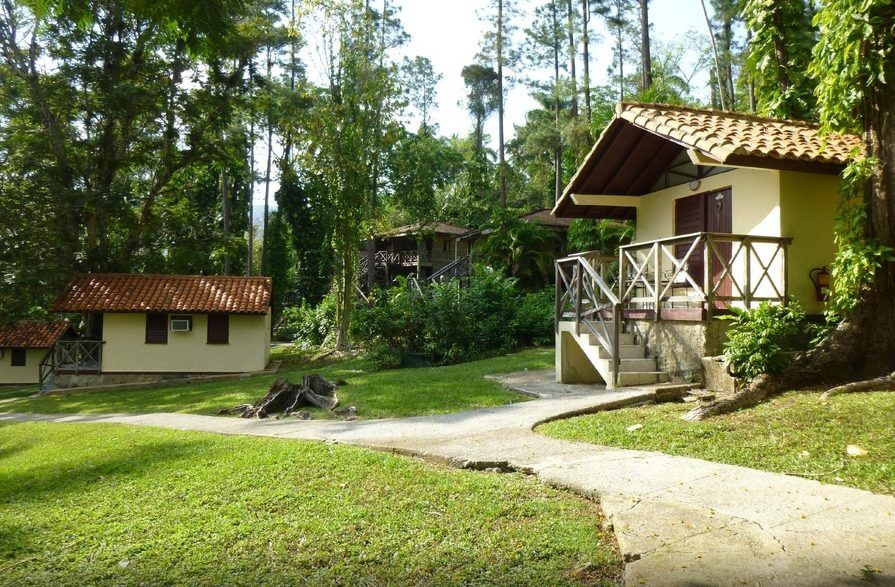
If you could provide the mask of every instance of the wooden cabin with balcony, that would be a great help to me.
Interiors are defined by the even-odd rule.
[[[469,232],[468,228],[442,222],[433,222],[402,226],[373,237],[373,258],[369,259],[369,254],[366,249],[359,254],[360,261],[359,282],[362,288],[366,288],[370,283],[386,286],[391,284],[397,276],[413,276],[421,280],[430,279],[438,279],[441,275],[469,272],[469,261],[470,245],[459,238]]]
[[[636,240],[608,259],[595,253],[565,257],[556,262],[556,326],[557,380],[563,382],[605,382],[611,386],[647,384],[671,380],[692,381],[704,378],[702,358],[721,354],[727,322],[717,319],[732,307],[752,308],[762,302],[781,303],[796,299],[810,315],[824,310],[826,268],[835,258],[834,227],[839,201],[839,176],[852,152],[863,149],[859,136],[821,135],[816,126],[803,122],[771,119],[750,115],[665,105],[624,103],[577,171],[551,213],[558,218],[627,219],[636,222]]]

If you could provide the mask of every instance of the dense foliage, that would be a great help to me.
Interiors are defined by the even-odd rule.
[[[749,380],[761,374],[770,374],[779,373],[786,365],[788,361],[786,353],[792,351],[807,350],[819,331],[818,327],[809,323],[803,310],[796,301],[792,300],[786,305],[777,305],[764,302],[754,309],[748,310],[732,307],[731,325],[727,333],[728,340],[724,345],[724,357],[735,376]]]
[[[509,351],[524,345],[547,343],[553,339],[553,293],[551,289],[527,294],[520,291],[515,280],[493,270],[480,267],[469,288],[458,288],[456,282],[426,286],[420,294],[406,286],[377,291],[372,297],[370,306],[358,307],[355,325],[356,333],[368,343],[375,358],[382,366],[397,366],[408,353],[420,353],[436,364],[455,363],[492,353]]]

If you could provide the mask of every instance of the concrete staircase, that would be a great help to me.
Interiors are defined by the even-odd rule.
[[[621,333],[619,347],[620,359],[618,383],[619,387],[650,385],[670,382],[670,377],[668,373],[657,370],[656,359],[646,358],[646,350],[644,345],[636,343],[633,333]],[[609,386],[613,380],[613,363],[611,353],[600,344],[596,336],[587,332],[583,326],[579,335],[576,331],[575,322],[562,320],[559,324],[558,338],[571,337],[603,380]],[[556,344],[562,344],[560,339]]]

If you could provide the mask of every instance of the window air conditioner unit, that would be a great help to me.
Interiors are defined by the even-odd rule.
[[[170,325],[172,332],[190,332],[192,329],[192,321],[190,317],[175,317],[171,319]]]

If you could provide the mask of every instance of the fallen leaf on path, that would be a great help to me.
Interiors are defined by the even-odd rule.
[[[636,424],[634,425],[628,426],[626,429],[627,432],[634,432],[643,428],[643,424]]]

